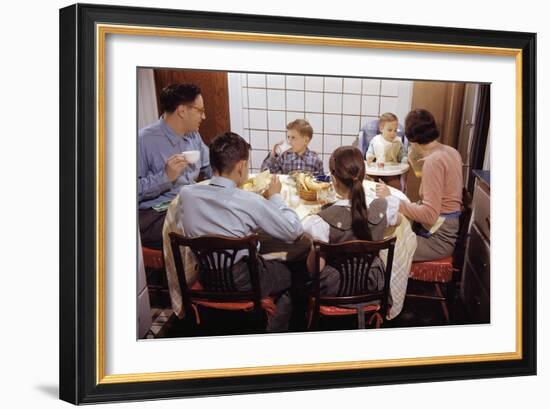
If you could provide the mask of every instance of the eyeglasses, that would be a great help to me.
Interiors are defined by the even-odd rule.
[[[197,110],[201,115],[205,115],[206,112],[204,107],[202,108],[198,107],[194,105],[187,105],[191,108],[193,108]]]

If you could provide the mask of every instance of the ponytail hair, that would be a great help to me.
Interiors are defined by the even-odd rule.
[[[372,240],[372,236],[368,224],[368,213],[363,184],[363,180],[365,176],[365,166],[363,156],[360,150],[351,146],[343,146],[336,149],[331,156],[329,162],[329,166],[331,174],[350,190],[350,194],[352,223],[352,230],[355,236],[361,240]]]

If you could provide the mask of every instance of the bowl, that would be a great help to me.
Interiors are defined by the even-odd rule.
[[[186,151],[182,152],[182,154],[187,162],[191,164],[193,164],[197,162],[200,158],[200,151],[196,150],[192,150],[190,151]]]
[[[316,181],[321,182],[330,182],[331,180],[331,176],[329,175],[319,175],[315,176]]]

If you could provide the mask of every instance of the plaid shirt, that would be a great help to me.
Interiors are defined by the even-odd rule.
[[[261,170],[263,171],[267,169],[273,174],[288,174],[293,171],[297,170],[308,171],[315,175],[324,175],[323,165],[322,161],[317,153],[306,148],[306,152],[301,156],[289,149],[280,155],[273,157],[269,154],[264,160],[261,166]]]

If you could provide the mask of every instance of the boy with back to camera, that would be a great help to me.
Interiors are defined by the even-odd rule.
[[[281,181],[274,175],[264,197],[255,193],[245,191],[239,188],[249,177],[249,155],[250,145],[239,135],[231,132],[227,132],[214,138],[209,148],[210,161],[214,175],[208,184],[195,184],[185,186],[181,189],[176,218],[179,228],[188,237],[216,234],[228,237],[242,238],[252,233],[261,232],[265,235],[285,243],[290,248],[302,234],[303,229],[297,214],[285,204],[281,196]],[[260,287],[263,297],[270,295],[276,296],[276,313],[268,321],[267,332],[287,331],[292,308],[288,292],[291,284],[291,271],[279,260],[267,260],[258,254]],[[240,262],[246,254],[241,251],[235,256],[236,266],[233,270],[235,285],[239,291],[249,290],[251,286],[247,263]]]
[[[283,142],[280,142],[274,145],[271,152],[263,162],[261,168],[262,172],[268,168],[270,172],[276,174],[288,174],[293,171],[303,171],[312,173],[314,175],[323,175],[324,173],[322,160],[317,153],[309,149],[308,146],[313,136],[313,129],[309,123],[303,119],[297,119],[287,124],[287,136],[290,149],[283,152],[278,152]]]

